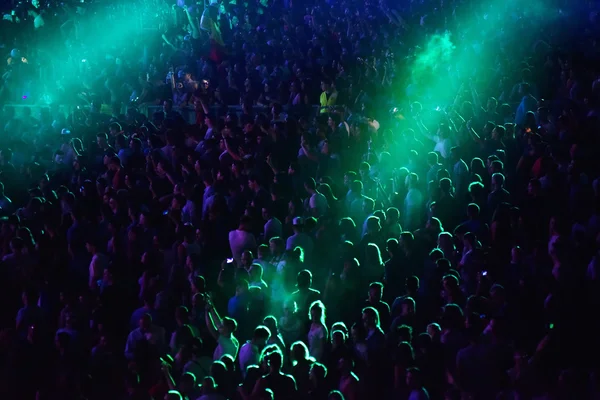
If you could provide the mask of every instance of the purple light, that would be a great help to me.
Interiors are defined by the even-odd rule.
[[[23,100],[27,99],[27,96],[25,95],[23,96],[22,97]]]

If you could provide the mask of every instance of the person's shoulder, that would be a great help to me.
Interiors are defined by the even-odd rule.
[[[252,350],[252,346],[253,346],[250,340],[248,340],[241,345],[240,350],[240,354],[247,351]]]

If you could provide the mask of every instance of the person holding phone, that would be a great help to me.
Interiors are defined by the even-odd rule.
[[[222,356],[229,355],[235,359],[237,355],[239,347],[239,342],[234,334],[237,329],[237,323],[235,319],[227,317],[222,318],[214,307],[214,305],[210,296],[206,296],[205,319],[206,325],[210,333],[218,343],[213,354],[213,360],[216,361],[220,360]]]

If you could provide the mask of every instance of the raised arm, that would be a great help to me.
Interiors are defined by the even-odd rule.
[[[168,39],[164,33],[162,36],[163,41],[170,47],[174,50],[176,51],[178,50]]]
[[[215,339],[218,339],[218,329],[212,317],[212,315],[207,305],[207,309],[205,311],[205,322],[209,332]]]
[[[212,34],[212,31],[214,22],[210,16],[209,13],[209,7],[204,6],[206,7],[205,8],[200,20],[200,29],[207,31]]]
[[[187,18],[192,31],[192,38],[195,39],[199,39],[200,37],[200,32],[198,26],[198,22],[195,17],[194,19],[189,12],[188,8],[184,6],[183,9],[185,14]]]
[[[218,329],[222,324],[222,320],[220,316],[214,307],[212,300],[209,299],[205,313],[205,318],[206,324],[212,336],[217,340],[219,335]]]

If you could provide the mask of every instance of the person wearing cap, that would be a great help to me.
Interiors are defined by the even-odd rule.
[[[290,236],[287,240],[286,245],[286,250],[292,250],[298,247],[300,247],[304,250],[305,260],[309,259],[312,255],[314,247],[314,243],[312,238],[304,232],[304,221],[302,217],[295,217],[293,220],[293,228],[294,234]]]

